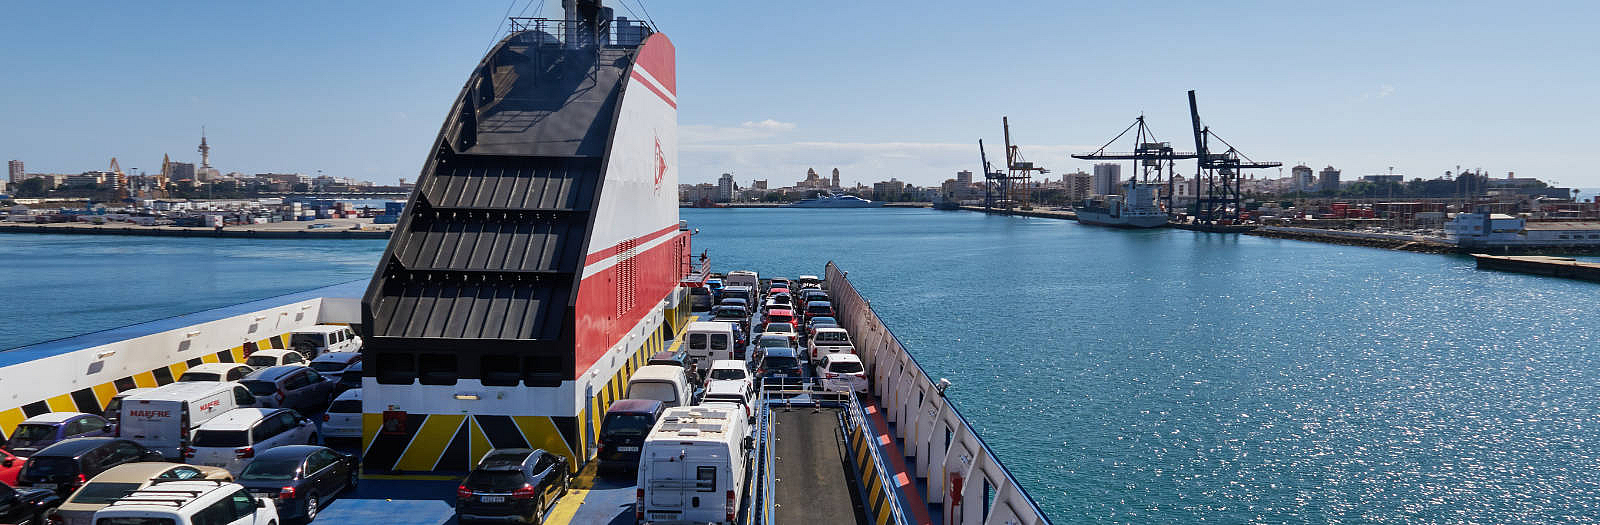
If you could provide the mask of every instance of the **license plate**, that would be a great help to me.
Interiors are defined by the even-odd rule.
[[[785,379],[789,377],[788,374],[775,374],[775,377],[778,378]]]
[[[480,499],[481,502],[486,503],[503,503],[505,500],[505,496],[482,496]]]
[[[621,446],[616,449],[620,452],[637,452],[641,449],[639,447],[629,446]]]
[[[650,512],[649,515],[651,519],[662,520],[673,520],[679,517],[679,512]]]

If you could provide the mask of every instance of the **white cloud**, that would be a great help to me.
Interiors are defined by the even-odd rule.
[[[1395,90],[1393,86],[1385,84],[1381,86],[1376,96],[1379,98],[1383,98],[1393,94]]]
[[[680,144],[730,143],[772,139],[796,128],[796,123],[784,122],[769,118],[761,121],[748,121],[736,126],[697,125],[683,125],[679,127]]]

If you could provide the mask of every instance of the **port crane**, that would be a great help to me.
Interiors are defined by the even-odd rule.
[[[993,171],[986,158],[981,138],[979,142],[985,180],[985,211],[995,208],[995,198],[992,187],[997,187],[1005,209],[1009,211],[1015,206],[1023,210],[1031,210],[1032,176],[1034,172],[1041,174],[1050,173],[1047,169],[1025,160],[1022,156],[1020,146],[1013,144],[1011,140],[1008,117],[1002,116],[1004,135],[1006,172]]]
[[[1198,170],[1196,176],[1196,199],[1192,214],[1199,225],[1230,224],[1238,219],[1241,208],[1241,170],[1278,167],[1283,165],[1279,162],[1267,162],[1251,160],[1210,130],[1208,126],[1203,126],[1198,114],[1195,91],[1189,89],[1188,98],[1196,147]],[[1222,152],[1214,152],[1208,141],[1214,138],[1228,148]]]
[[[1198,157],[1197,153],[1176,151],[1170,142],[1158,141],[1149,127],[1144,116],[1140,115],[1136,120],[1116,136],[1096,150],[1090,153],[1070,155],[1073,158],[1087,160],[1133,160],[1134,170],[1129,174],[1140,183],[1163,187],[1158,201],[1169,214],[1173,211],[1172,200],[1174,192],[1172,177],[1177,174],[1175,168],[1175,160],[1194,159]],[[1134,131],[1134,149],[1130,152],[1117,152],[1107,151],[1113,143],[1127,135],[1129,131]]]

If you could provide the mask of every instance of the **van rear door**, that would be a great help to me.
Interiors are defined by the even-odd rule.
[[[120,421],[121,437],[133,441],[158,452],[169,458],[182,458],[182,448],[188,444],[189,416],[182,401],[164,400],[130,400],[124,399]]]
[[[646,490],[646,519],[654,521],[676,521],[684,519],[683,514],[688,492],[693,490],[695,482],[689,475],[688,463],[676,453],[666,447],[658,448],[647,447],[647,468],[645,472],[648,477],[642,484]]]

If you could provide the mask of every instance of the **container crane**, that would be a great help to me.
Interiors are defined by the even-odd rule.
[[[1194,90],[1188,90],[1188,98],[1196,147],[1198,170],[1196,178],[1196,200],[1192,213],[1198,225],[1231,224],[1237,221],[1241,208],[1241,170],[1278,167],[1283,165],[1279,162],[1259,162],[1250,159],[1211,131],[1208,126],[1203,126],[1198,113]],[[1227,150],[1219,153],[1212,151],[1208,141],[1213,138],[1227,146]]]
[[[1158,141],[1149,128],[1144,116],[1140,115],[1134,122],[1120,133],[1098,149],[1091,153],[1070,155],[1073,158],[1087,160],[1133,160],[1134,170],[1130,173],[1139,183],[1162,186],[1162,191],[1158,200],[1169,214],[1173,211],[1172,198],[1174,192],[1172,176],[1176,175],[1175,161],[1198,158],[1196,153],[1175,151],[1170,142]],[[1135,131],[1133,152],[1110,152],[1106,150],[1114,143],[1126,135],[1130,131]]]

